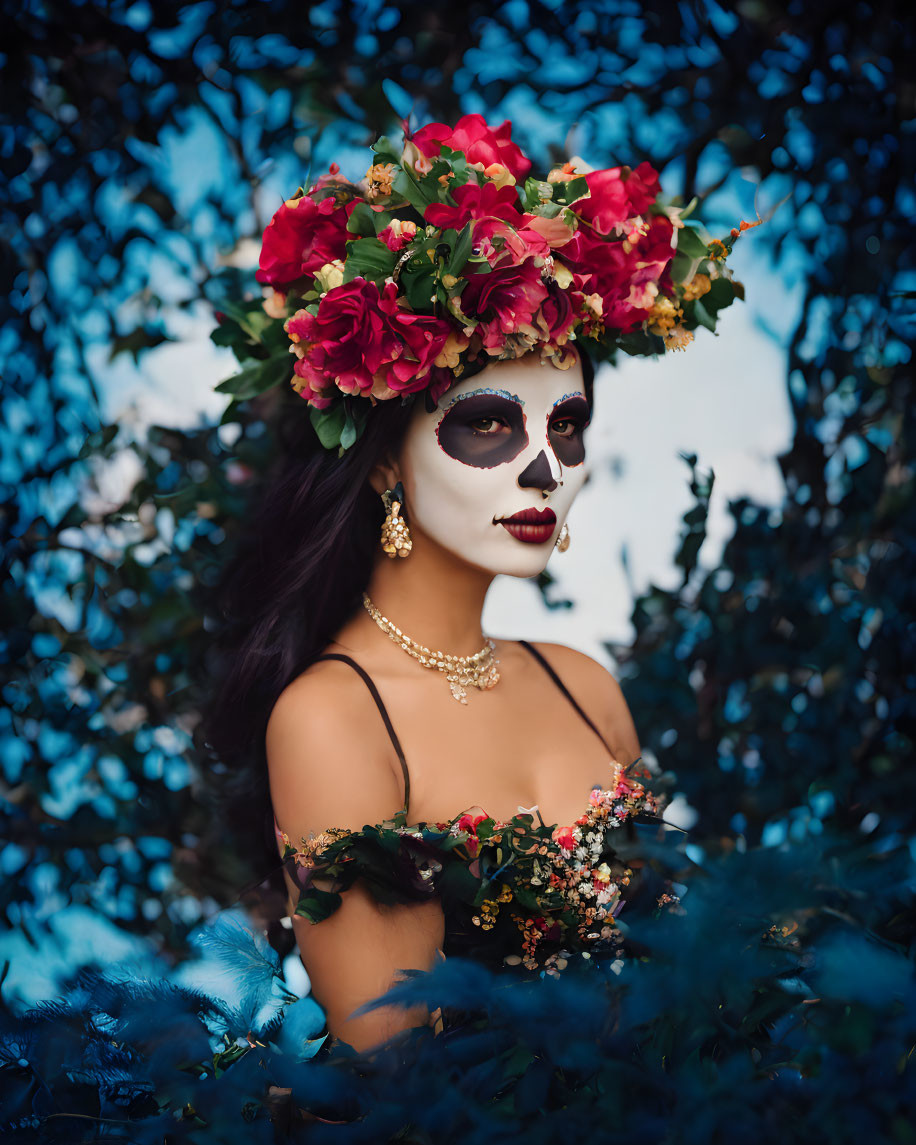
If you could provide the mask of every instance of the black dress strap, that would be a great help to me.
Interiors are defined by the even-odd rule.
[[[381,715],[400,764],[404,780],[404,810],[406,815],[409,805],[410,785],[409,774],[404,753],[386,708],[375,684],[371,677],[357,662],[347,655],[338,653],[327,653],[316,657],[316,661],[333,659],[348,663],[363,678]]]
[[[614,753],[595,724],[584,711],[580,705],[564,684],[554,669],[543,655],[528,642],[523,639],[518,641],[534,658],[538,660],[560,690],[567,698],[584,722],[595,732],[613,759]]]

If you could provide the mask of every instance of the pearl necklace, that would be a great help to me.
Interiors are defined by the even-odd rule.
[[[437,669],[445,674],[453,697],[461,703],[467,704],[466,684],[482,690],[493,688],[500,678],[497,666],[499,662],[495,654],[495,643],[488,637],[483,648],[472,656],[453,656],[439,651],[433,652],[428,648],[412,640],[378,610],[367,594],[363,593],[362,599],[364,607],[375,622],[397,645],[424,666]]]

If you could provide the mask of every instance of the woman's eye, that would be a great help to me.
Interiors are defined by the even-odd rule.
[[[569,418],[559,419],[551,424],[552,431],[563,437],[571,437],[579,428],[578,423],[575,419]]]
[[[509,428],[506,422],[501,418],[494,416],[484,416],[471,420],[468,424],[474,433],[483,436],[491,436],[500,432],[500,430]]]

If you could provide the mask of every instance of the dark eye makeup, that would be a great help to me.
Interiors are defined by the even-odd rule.
[[[493,392],[471,393],[452,403],[438,424],[436,431],[440,447],[451,457],[465,464],[479,468],[489,468],[510,461],[520,453],[528,443],[524,414],[520,402]]]
[[[573,394],[560,399],[553,408],[548,418],[548,438],[558,459],[563,465],[574,466],[583,462],[585,457],[583,433],[590,419],[590,412],[587,400],[580,394]]]

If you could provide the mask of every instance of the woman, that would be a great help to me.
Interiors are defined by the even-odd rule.
[[[570,648],[496,640],[499,683],[483,691],[470,688],[466,704],[456,703],[440,670],[422,664],[386,635],[362,606],[339,629],[325,651],[348,654],[368,673],[381,698],[398,740],[388,732],[364,680],[344,661],[320,660],[293,681],[278,698],[266,732],[272,801],[279,825],[292,838],[308,837],[330,825],[353,828],[386,820],[405,805],[411,822],[441,822],[477,805],[503,821],[523,807],[537,805],[547,823],[571,823],[581,812],[592,784],[606,780],[611,757],[629,763],[639,755],[637,735],[619,687],[603,666]],[[373,604],[403,632],[434,650],[468,656],[485,644],[480,618],[487,590],[496,573],[531,577],[543,570],[585,476],[584,432],[589,416],[584,374],[541,365],[532,355],[495,364],[444,394],[434,414],[415,406],[400,452],[376,466],[369,481],[379,495],[402,481],[412,546],[407,560],[390,560],[378,545],[366,591]],[[383,908],[354,886],[338,913],[317,927],[293,914],[296,934],[316,997],[327,1010],[329,1030],[360,1049],[384,1038],[414,1016],[388,1007],[351,1020],[350,1011],[389,988],[399,968],[430,969],[443,943],[443,915],[439,901]],[[553,668],[595,726],[589,726],[532,652],[532,647]],[[545,523],[512,523],[535,514]],[[402,771],[396,743],[407,760]]]
[[[403,970],[426,970],[459,946],[453,935],[495,927],[496,899],[470,919],[431,892],[458,838],[469,868],[481,872],[490,835],[494,856],[538,817],[546,833],[527,847],[555,864],[548,883],[568,896],[554,914],[527,909],[512,916],[522,935],[525,966],[535,968],[534,948],[545,935],[558,941],[550,969],[565,963],[576,903],[581,941],[612,938],[614,905],[631,872],[607,866],[612,852],[585,811],[611,826],[653,803],[620,772],[639,757],[638,736],[619,687],[602,665],[567,647],[486,638],[480,625],[485,594],[496,573],[532,578],[543,570],[553,549],[570,543],[564,519],[585,479],[585,438],[591,410],[593,367],[584,346],[640,352],[683,347],[736,293],[720,263],[728,247],[688,244],[676,255],[679,211],[659,204],[657,176],[648,165],[580,174],[573,161],[538,183],[505,125],[493,130],[478,116],[466,116],[453,128],[435,123],[412,135],[399,156],[381,139],[363,185],[349,184],[334,170],[279,210],[265,233],[259,278],[276,290],[264,307],[283,327],[296,357],[293,387],[309,403],[310,421],[283,418],[296,440],[261,510],[255,536],[229,575],[229,609],[239,636],[211,738],[223,757],[251,743],[263,758],[235,803],[246,815],[272,813],[277,846],[285,860],[289,910],[302,957],[332,1034],[363,1051],[431,1017],[387,1005],[355,1016],[358,1007],[384,993]],[[368,825],[394,824],[396,843],[442,844],[411,894],[379,896],[377,870],[341,850]],[[594,852],[583,882],[585,830]],[[513,901],[513,887],[501,884],[499,903]],[[438,824],[439,835],[410,830],[417,825]],[[531,884],[547,884],[547,874],[535,866]]]

